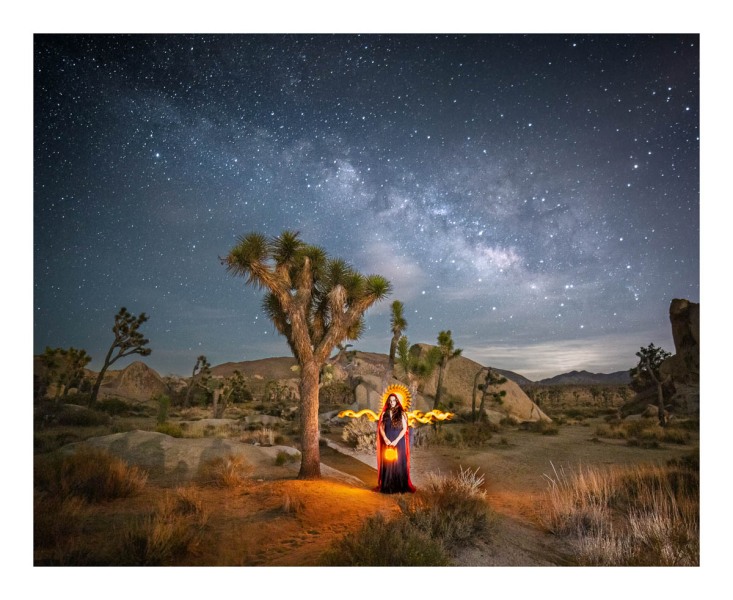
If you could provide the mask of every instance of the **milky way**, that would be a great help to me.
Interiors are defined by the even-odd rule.
[[[637,349],[652,342],[674,351],[667,309],[675,296],[699,302],[699,58],[698,35],[438,35],[145,35],[123,36],[38,35],[34,43],[34,350],[72,346],[87,349],[98,369],[112,340],[112,319],[120,306],[151,316],[143,328],[154,352],[144,361],[162,373],[189,373],[199,353],[213,364],[290,354],[260,309],[262,293],[226,273],[219,261],[242,235],[255,230],[273,236],[288,228],[363,271],[386,275],[394,285],[390,299],[371,309],[357,350],[388,352],[390,301],[404,301],[410,342],[434,343],[440,330],[450,329],[464,356],[535,379],[574,369],[608,372],[632,367]]]

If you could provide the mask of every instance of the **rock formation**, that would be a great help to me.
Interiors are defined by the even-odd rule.
[[[116,372],[114,379],[105,378],[104,384],[100,389],[100,398],[114,396],[124,399],[139,401],[147,401],[154,395],[168,393],[168,388],[163,380],[157,372],[140,361],[135,361],[121,371]]]
[[[700,369],[699,364],[699,303],[694,303],[684,299],[673,299],[670,305],[669,314],[675,348],[675,354],[667,359],[662,365],[660,371],[663,376],[670,377],[675,383],[688,384],[699,384]]]

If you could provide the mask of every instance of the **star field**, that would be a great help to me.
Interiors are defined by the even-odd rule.
[[[389,303],[396,298],[405,303],[409,341],[435,343],[439,330],[449,329],[466,357],[536,379],[575,369],[608,372],[632,367],[637,349],[651,342],[674,351],[667,311],[673,297],[699,301],[699,51],[697,35],[35,35],[34,53],[34,352],[53,346],[85,348],[94,358],[90,368],[99,368],[112,338],[112,319],[120,306],[151,316],[143,328],[153,350],[145,362],[162,373],[188,373],[200,353],[213,364],[289,354],[287,346],[260,310],[262,293],[229,276],[219,262],[240,236],[254,230],[273,235],[290,228],[366,273],[382,273],[394,284],[391,298],[367,312],[367,329],[355,348],[386,353],[389,347]]]

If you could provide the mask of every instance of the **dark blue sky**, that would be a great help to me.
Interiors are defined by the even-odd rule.
[[[275,235],[288,228],[367,273],[383,273],[394,285],[392,297],[368,312],[366,332],[355,348],[386,353],[389,346],[389,303],[396,298],[405,302],[409,341],[434,343],[440,330],[448,328],[466,357],[536,379],[575,369],[607,372],[632,367],[638,347],[652,342],[673,351],[667,310],[673,297],[699,301],[699,40],[697,35],[552,35],[64,35],[36,35],[34,44],[34,353],[47,346],[82,347],[94,357],[91,368],[99,368],[112,339],[111,326],[119,306],[151,316],[143,328],[154,352],[144,361],[162,373],[189,373],[198,354],[206,354],[212,364],[290,354],[260,309],[261,293],[227,274],[218,259],[250,230]]]

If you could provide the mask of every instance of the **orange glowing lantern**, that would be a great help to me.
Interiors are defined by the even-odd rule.
[[[396,461],[398,457],[398,453],[396,448],[392,447],[387,447],[384,452],[384,459],[389,462]]]

